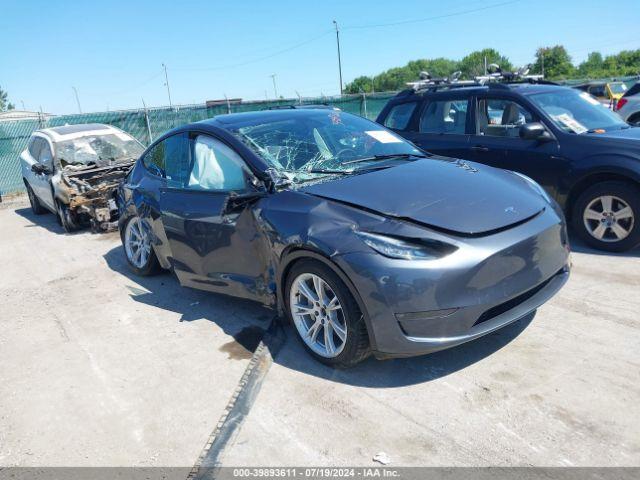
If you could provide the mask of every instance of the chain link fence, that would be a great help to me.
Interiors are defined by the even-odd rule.
[[[165,132],[181,125],[210,118],[220,114],[254,111],[295,104],[328,104],[347,112],[375,119],[388,100],[395,92],[386,93],[294,99],[282,99],[274,101],[228,102],[218,102],[205,104],[118,111],[56,116],[10,121],[0,121],[0,196],[5,194],[24,191],[19,156],[26,147],[31,134],[36,130],[46,128],[73,124],[100,123],[112,125],[127,132],[146,145]]]

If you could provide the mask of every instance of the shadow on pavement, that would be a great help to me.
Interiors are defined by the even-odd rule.
[[[610,252],[595,249],[589,246],[576,236],[574,234],[571,238],[571,248],[572,252],[579,253],[589,254],[601,256],[606,256],[629,257],[640,257],[640,248],[635,248],[629,251],[620,253]]]
[[[52,233],[60,235],[74,235],[79,233],[83,233],[83,229],[72,233],[67,233],[62,226],[58,223],[56,215],[49,212],[39,215],[34,214],[30,207],[25,208],[21,208],[14,210],[16,214],[24,218],[30,222],[30,224],[25,226],[25,228],[39,227],[47,230]]]
[[[274,359],[275,363],[287,368],[335,382],[372,388],[390,388],[426,382],[448,375],[475,363],[499,350],[518,336],[532,320],[535,312],[526,317],[493,333],[469,343],[451,349],[420,357],[379,361],[372,357],[352,369],[338,370],[327,367],[313,359],[305,350],[296,336],[296,332],[288,324],[282,327],[279,334],[286,336],[284,344]],[[121,247],[115,247],[105,254],[106,263],[113,270],[125,276],[139,287],[129,286],[131,298],[135,301],[181,314],[180,322],[204,320],[215,322],[225,333],[234,337],[236,343],[247,351],[253,352],[275,316],[272,311],[256,303],[223,295],[181,287],[175,277],[168,273],[147,277],[139,277],[130,271]],[[235,345],[224,345],[222,349],[232,358],[247,358]]]
[[[287,340],[274,361],[278,364],[306,374],[324,378],[334,382],[371,388],[393,388],[422,383],[438,379],[465,368],[491,355],[512,341],[529,325],[535,316],[535,311],[520,320],[490,334],[460,346],[427,355],[417,357],[379,361],[372,357],[351,369],[341,370],[333,369],[317,362],[308,354],[296,337],[296,333],[291,326],[285,326]]]
[[[127,286],[131,299],[137,302],[180,314],[180,322],[188,322],[204,320],[214,322],[228,335],[234,337],[235,344],[225,345],[221,349],[233,359],[247,358],[246,352],[253,352],[259,343],[274,316],[273,312],[257,303],[213,293],[182,287],[175,276],[168,272],[146,277],[138,276],[131,271],[126,260],[122,247],[118,246],[108,251],[104,256],[106,263],[110,269],[128,278],[134,285]]]

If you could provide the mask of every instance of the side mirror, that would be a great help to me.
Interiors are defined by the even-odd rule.
[[[522,125],[519,130],[519,137],[526,140],[530,140],[549,141],[553,139],[542,124],[538,122],[533,122]]]
[[[32,165],[31,169],[34,173],[39,174],[47,174],[51,173],[51,170],[45,166],[39,163],[36,163]]]
[[[223,213],[231,213],[238,210],[242,208],[246,205],[254,202],[266,197],[268,192],[262,191],[255,191],[241,194],[236,194],[235,192],[231,192],[227,198],[224,205],[223,209]]]

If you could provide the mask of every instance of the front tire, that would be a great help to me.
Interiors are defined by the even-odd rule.
[[[287,277],[285,289],[287,312],[289,318],[306,350],[317,360],[327,365],[343,368],[352,366],[367,358],[370,353],[370,344],[364,319],[352,294],[338,275],[325,265],[315,260],[301,260],[293,266]]]
[[[79,229],[80,227],[77,222],[73,213],[69,210],[68,206],[57,200],[56,202],[56,206],[58,222],[64,229],[66,233],[71,233]]]
[[[122,239],[125,256],[129,265],[133,272],[140,276],[150,276],[158,273],[161,269],[156,255],[153,249],[151,239],[151,228],[145,220],[137,216],[133,216],[127,220],[122,233]]]
[[[601,182],[590,187],[581,194],[575,204],[572,214],[572,221],[574,229],[581,238],[589,245],[598,249],[613,252],[622,252],[630,250],[640,244],[640,189],[632,184],[617,181]]]

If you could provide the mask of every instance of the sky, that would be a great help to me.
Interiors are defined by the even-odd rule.
[[[626,49],[640,49],[640,0],[511,0],[368,0],[261,0],[182,0],[111,0],[103,2],[66,0],[0,0],[0,85],[18,109],[37,110],[55,114],[78,113],[73,87],[77,89],[82,112],[140,108],[144,99],[147,106],[161,106],[169,103],[162,64],[166,64],[172,104],[192,104],[226,97],[248,99],[274,98],[274,73],[278,97],[331,95],[339,93],[336,41],[333,19],[339,24],[344,84],[358,76],[375,74],[420,58],[448,57],[458,60],[475,49],[495,48],[517,65],[532,62],[537,47],[564,44],[577,65],[594,49],[608,55]]]

